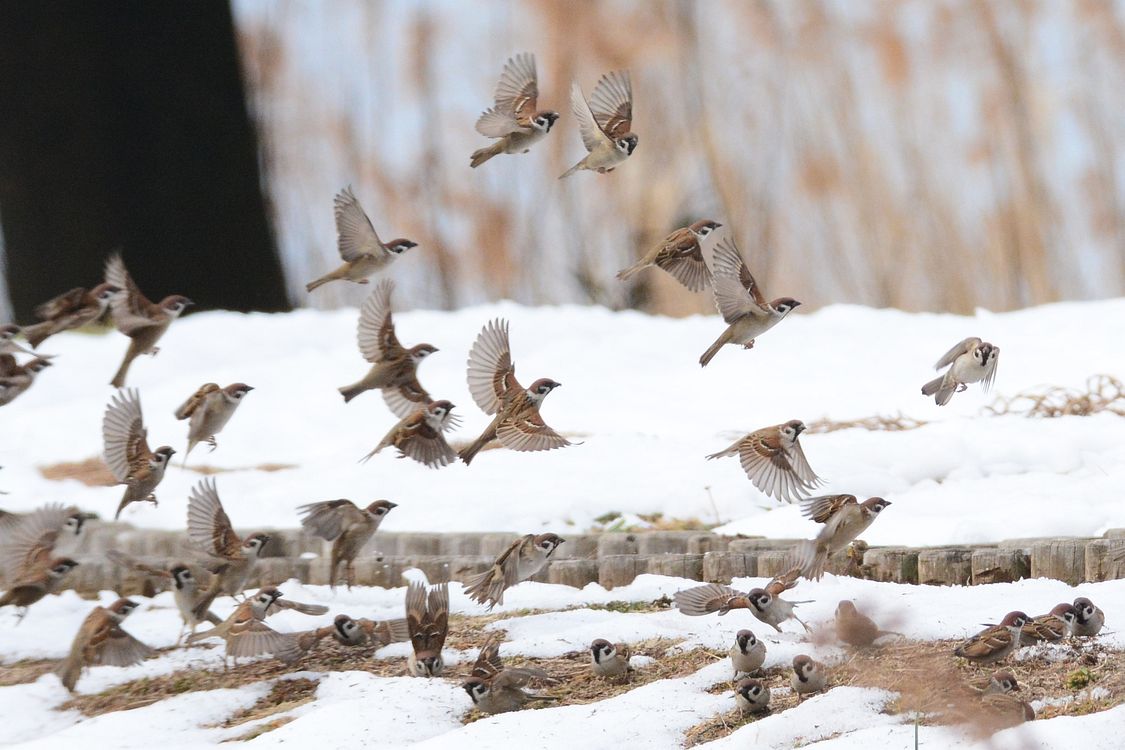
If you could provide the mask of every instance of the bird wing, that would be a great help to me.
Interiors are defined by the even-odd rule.
[[[800,502],[801,514],[817,523],[825,524],[837,514],[839,510],[848,505],[857,505],[857,498],[853,495],[841,494],[839,495],[827,495],[808,498]]]
[[[12,377],[23,373],[23,368],[18,363],[15,357],[10,354],[0,354],[0,377]]]
[[[209,554],[229,560],[241,556],[241,538],[236,534],[220,500],[214,478],[209,477],[203,479],[193,487],[189,496],[188,515],[188,535],[194,544]]]
[[[387,406],[396,417],[405,418],[413,414],[433,401],[429,393],[423,388],[415,375],[405,382],[398,385],[382,389],[382,396]],[[448,412],[442,423],[442,431],[447,432],[461,425],[461,417]]]
[[[632,97],[631,80],[628,71],[614,71],[602,76],[596,85],[590,99],[589,106],[598,127],[609,139],[614,140],[630,132],[632,120]]]
[[[427,633],[427,644],[431,649],[440,652],[444,644],[448,631],[449,606],[448,583],[443,583],[431,588],[428,594],[426,609],[427,614],[424,627]]]
[[[530,407],[503,421],[497,428],[497,437],[504,446],[512,450],[528,452],[549,450],[573,444],[544,423],[537,408]]]
[[[690,291],[697,292],[705,288],[710,282],[711,275],[702,254],[698,241],[689,228],[680,228],[668,236],[660,246],[656,259],[656,265],[671,275]]]
[[[790,461],[790,455],[782,448],[779,436],[759,431],[749,435],[739,443],[740,464],[754,485],[766,495],[787,500],[800,496],[803,485],[799,480]]]
[[[115,295],[111,302],[112,318],[118,330],[128,335],[157,323],[156,319],[163,315],[161,308],[145,297],[128,272],[120,255],[114,252],[107,261],[105,268],[105,278],[106,282],[121,289],[123,293]]]
[[[453,462],[457,459],[457,455],[447,443],[442,433],[434,429],[425,419],[418,421],[411,429],[410,438],[397,446],[403,454],[431,468],[437,468]]]
[[[0,570],[4,571],[8,580],[14,580],[28,574],[37,573],[49,564],[60,533],[69,517],[76,509],[72,506],[65,506],[61,504],[50,504],[34,511],[21,519],[7,535],[0,549]]]
[[[755,281],[733,241],[727,236],[716,245],[714,252],[713,289],[716,306],[726,322],[730,323],[748,314],[763,315],[768,309],[768,302]]]
[[[528,126],[536,113],[538,93],[536,63],[534,55],[530,53],[520,53],[509,59],[505,66],[494,93],[495,110],[511,116],[520,126]]]
[[[157,654],[156,650],[143,643],[125,631],[119,625],[115,624],[104,631],[104,638],[97,646],[95,664],[122,667],[130,666],[140,663],[146,659]]]
[[[334,215],[338,238],[338,251],[344,261],[351,262],[382,248],[382,243],[368,217],[360,205],[349,185],[334,197]]]
[[[169,570],[156,567],[143,562],[140,560],[119,550],[111,549],[105,553],[107,558],[112,562],[122,567],[132,569],[149,576],[165,579],[171,579],[172,575]]]
[[[960,356],[981,343],[981,339],[974,337],[968,337],[957,344],[943,355],[934,366],[935,370],[939,370],[950,365]]]
[[[987,392],[991,391],[998,366],[999,353],[997,351],[996,355],[988,365],[986,375],[982,382],[983,389]]]
[[[227,643],[227,654],[235,658],[239,658],[271,654],[285,661],[290,660],[294,652],[299,652],[294,634],[276,632],[263,622],[255,619],[233,625]]]
[[[352,501],[345,499],[338,499],[303,505],[298,508],[298,512],[305,516],[300,520],[303,527],[315,535],[332,542],[348,527],[364,523],[365,517],[363,513]]]
[[[797,584],[800,574],[800,567],[794,567],[770,580],[764,588],[765,591],[775,598],[785,591],[794,588]]]
[[[74,311],[82,306],[87,290],[82,287],[76,287],[53,298],[37,306],[34,310],[34,314],[41,320],[52,320]]]
[[[515,378],[515,368],[511,358],[508,322],[503,319],[496,319],[486,324],[475,341],[469,355],[467,380],[472,397],[485,414],[493,414],[516,393],[524,389]]]
[[[153,455],[147,443],[147,432],[144,426],[138,389],[126,389],[117,391],[106,409],[103,419],[104,458],[109,469],[119,483],[126,483],[137,465],[149,461]]]
[[[273,603],[267,613],[267,617],[281,610],[291,610],[306,615],[317,616],[325,614],[330,610],[327,606],[315,604],[308,604],[280,598],[278,598]]]
[[[1013,636],[1007,627],[997,625],[989,628],[974,636],[961,645],[955,652],[956,655],[972,659],[982,659],[990,656],[1009,647],[1012,641]]]
[[[674,604],[683,614],[691,616],[699,616],[717,612],[724,614],[731,609],[749,607],[747,595],[728,586],[714,583],[710,583],[676,592],[673,597]]]
[[[491,108],[482,113],[475,124],[475,128],[480,134],[490,138],[500,138],[514,132],[530,133],[530,128],[519,123],[513,115]]]
[[[811,468],[804,453],[803,449],[799,441],[796,441],[787,453],[794,472],[806,489],[810,489],[820,485],[822,481]]]
[[[612,144],[612,140],[603,132],[597,121],[594,113],[584,97],[581,87],[577,82],[573,82],[571,90],[571,109],[577,120],[582,140],[586,149],[591,152],[600,147],[607,144]]]
[[[215,383],[206,383],[197,389],[174,413],[176,420],[184,420],[191,417],[205,401],[210,394],[219,392],[221,389],[219,385]]]
[[[502,635],[494,633],[488,637],[471,669],[471,676],[489,680],[504,671],[504,666],[499,654],[499,649],[502,639]]]
[[[357,341],[360,352],[365,359],[372,363],[399,359],[408,355],[396,336],[391,311],[391,298],[394,288],[393,280],[383,279],[366,299],[361,309],[357,330]]]

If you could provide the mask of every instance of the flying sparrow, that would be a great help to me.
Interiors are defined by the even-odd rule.
[[[953,651],[954,655],[981,664],[989,664],[1001,661],[1018,648],[1021,640],[1021,628],[1031,620],[1027,615],[1019,611],[1014,611],[1007,614],[999,625],[993,625],[968,639]]]
[[[487,604],[489,611],[498,604],[502,604],[505,590],[532,577],[545,567],[551,555],[565,540],[553,533],[546,533],[537,535],[528,534],[513,542],[495,562],[489,570],[471,577],[466,583],[465,592],[471,599],[481,604]]]
[[[49,337],[61,332],[75,329],[102,318],[107,311],[114,296],[121,292],[120,288],[108,283],[102,283],[89,290],[81,287],[77,287],[46,302],[35,308],[35,314],[42,322],[28,326],[23,328],[23,334],[34,349]]]
[[[193,302],[184,296],[174,295],[167,296],[158,304],[154,304],[144,296],[129,274],[120,255],[114,253],[107,261],[105,269],[105,283],[122,291],[113,295],[110,301],[113,321],[118,330],[130,338],[131,342],[120,367],[111,382],[114,387],[121,388],[125,385],[127,372],[133,360],[142,354],[156,355],[159,349],[156,345],[171,325]]]
[[[853,602],[848,600],[839,601],[835,614],[835,628],[838,639],[843,642],[856,647],[867,647],[872,645],[877,639],[886,635],[902,635],[893,631],[880,630],[873,620],[858,611]]]
[[[705,367],[725,344],[741,345],[746,349],[753,348],[756,338],[772,328],[801,303],[791,297],[783,297],[768,301],[755,281],[731,237],[726,237],[715,247],[712,279],[714,299],[719,312],[728,326],[722,334],[700,357],[700,365]]]
[[[22,566],[6,575],[6,579],[11,582],[8,589],[0,598],[0,607],[13,606],[18,608],[17,622],[22,621],[30,606],[36,603],[50,593],[57,592],[63,579],[78,563],[70,558],[58,557],[44,560],[40,562],[29,560]]]
[[[306,285],[307,293],[334,280],[345,280],[361,284],[369,283],[368,277],[377,272],[384,270],[403,252],[417,246],[415,242],[401,238],[393,240],[387,245],[382,242],[349,185],[336,195],[333,202],[339,254],[344,262],[338,268]]]
[[[61,662],[55,671],[63,686],[72,693],[85,667],[100,665],[123,667],[137,665],[158,652],[141,642],[122,629],[121,624],[138,605],[129,599],[120,598],[107,607],[97,607],[85,618],[76,635],[67,658]]]
[[[711,274],[702,255],[701,242],[722,224],[712,220],[704,219],[695,222],[689,226],[677,229],[667,236],[659,245],[652,249],[633,265],[618,272],[616,277],[620,280],[627,280],[646,268],[657,267],[669,274],[690,291],[699,292],[711,283]]]
[[[79,536],[86,522],[95,518],[93,514],[82,512],[76,507],[53,503],[27,513],[16,513],[0,511],[0,569],[8,569],[11,564],[17,564],[32,548],[46,548],[52,551],[58,543]]]
[[[734,609],[747,609],[758,619],[781,633],[780,624],[789,619],[797,620],[808,632],[810,627],[794,614],[794,606],[805,602],[790,602],[780,598],[780,594],[796,585],[800,572],[794,568],[773,579],[763,588],[755,588],[744,594],[724,585],[711,583],[676,592],[673,599],[678,609],[684,614],[690,616],[700,616],[716,612],[721,616]]]
[[[735,641],[729,652],[734,670],[734,679],[738,679],[740,675],[748,676],[757,672],[761,669],[765,659],[767,650],[765,644],[757,638],[753,632],[747,629],[741,629],[736,635]]]
[[[1073,636],[1090,637],[1098,635],[1104,625],[1105,619],[1104,612],[1093,604],[1087,597],[1079,597],[1074,600],[1073,605],[1077,613],[1077,617],[1074,625]]]
[[[498,655],[499,639],[495,635],[483,647],[470,676],[462,685],[478,709],[484,713],[495,714],[518,710],[531,699],[556,700],[552,697],[531,693],[524,689],[533,681],[554,682],[543,670],[531,668],[505,668]]]
[[[450,414],[455,405],[447,400],[439,400],[419,407],[410,415],[402,419],[389,431],[375,448],[359,461],[364,463],[385,448],[391,446],[399,450],[399,458],[408,457],[431,468],[439,468],[456,461],[457,455],[446,441],[443,432],[451,427],[455,418]]]
[[[217,585],[218,592],[233,595],[240,594],[245,588],[250,575],[270,537],[266,533],[256,532],[241,539],[235,532],[218,494],[215,479],[210,477],[202,480],[193,487],[189,496],[187,519],[188,536],[194,545],[208,556],[208,569],[221,580]],[[212,602],[203,600],[196,604],[196,614],[200,618]]]
[[[1073,605],[1065,603],[1059,603],[1047,614],[1035,617],[1021,628],[1020,646],[1028,646],[1043,642],[1058,642],[1072,635],[1077,619],[1077,610]]]
[[[879,497],[872,497],[860,504],[854,495],[828,495],[802,500],[800,504],[802,515],[825,526],[815,539],[806,541],[798,545],[795,555],[797,562],[801,569],[801,575],[811,580],[819,580],[823,574],[830,558],[842,551],[874,522],[876,517],[891,503]]]
[[[300,521],[306,531],[333,543],[331,552],[329,578],[331,587],[334,591],[340,564],[344,563],[348,590],[354,584],[354,561],[378,528],[384,518],[398,504],[385,500],[378,500],[361,509],[348,499],[339,499],[300,506],[297,511],[305,516]]]
[[[604,639],[594,639],[590,646],[591,656],[591,665],[595,675],[607,678],[620,678],[628,675],[633,669],[629,662],[631,652],[628,646],[622,643],[612,643]]]
[[[376,621],[364,618],[355,619],[345,614],[340,614],[334,619],[331,635],[339,644],[351,647],[370,646],[377,649],[392,643],[410,641],[407,619]]]
[[[990,391],[995,377],[998,362],[999,348],[976,337],[969,337],[960,342],[947,352],[934,366],[936,370],[949,367],[943,375],[925,384],[921,390],[924,396],[934,396],[938,405],[946,405],[954,393],[966,390],[970,383],[982,382],[984,391]]]
[[[507,61],[494,93],[494,106],[482,113],[475,126],[477,132],[486,137],[497,139],[492,145],[473,151],[470,167],[475,168],[497,155],[527,153],[531,147],[546,135],[559,117],[557,112],[547,110],[537,111],[538,86],[535,57],[529,53],[520,53]]]
[[[226,425],[240,404],[244,396],[255,388],[243,383],[234,383],[222,389],[216,383],[207,383],[202,386],[183,404],[174,413],[176,420],[189,420],[188,446],[184,456],[184,466],[192,449],[201,441],[207,441],[213,451],[218,447],[215,437]]]
[[[518,451],[545,451],[573,444],[544,423],[540,414],[540,407],[546,396],[561,384],[546,378],[541,378],[532,383],[530,388],[524,389],[516,379],[510,348],[508,322],[503,319],[497,319],[486,324],[474,343],[469,355],[467,380],[472,397],[485,414],[494,415],[494,419],[475,442],[460,452],[461,459],[467,464],[493,439],[498,439],[507,448]]]
[[[444,667],[442,651],[448,632],[449,599],[447,582],[428,589],[422,583],[410,582],[406,596],[406,608],[408,632],[412,647],[408,660],[408,673],[417,677],[436,677],[441,675]]]
[[[163,479],[168,462],[175,452],[170,446],[160,446],[154,453],[149,447],[138,392],[135,388],[117,391],[107,407],[103,419],[104,460],[118,483],[127,486],[114,517],[118,518],[125,507],[134,502],[147,501],[156,506],[157,500],[154,491]]]
[[[743,469],[754,485],[767,496],[788,502],[804,498],[808,492],[823,483],[810,467],[799,441],[799,436],[806,428],[803,422],[795,419],[785,423],[763,428],[748,434],[721,452],[708,455],[707,459],[738,455]]]
[[[736,704],[742,713],[757,714],[764,713],[769,710],[770,688],[757,679],[743,679],[736,685],[735,698]]]
[[[36,357],[21,366],[11,354],[0,354],[0,406],[10,403],[29,389],[32,385],[37,374],[47,367],[51,366],[50,360],[43,357]]]
[[[797,694],[799,703],[806,697],[811,694],[824,691],[827,686],[827,670],[824,665],[801,653],[793,659],[793,672],[790,681],[793,691]]]
[[[21,332],[26,330],[12,324],[0,325],[0,355],[21,353],[26,354],[35,355],[35,353],[23,347],[14,340]]]
[[[166,569],[152,566],[118,550],[113,549],[106,552],[106,557],[119,566],[137,571],[145,575],[170,582],[173,588],[173,597],[183,623],[178,643],[186,636],[194,633],[199,624],[205,621],[217,626],[223,620],[205,607],[197,615],[196,610],[205,599],[208,605],[219,595],[220,577],[212,576],[209,588],[201,590],[190,568],[180,562]]]
[[[969,688],[979,696],[994,694],[1005,694],[1013,692],[1018,692],[1021,690],[1015,677],[1012,673],[1006,670],[997,670],[990,675],[987,682],[979,683],[970,683]]]
[[[637,136],[631,132],[633,99],[630,77],[628,71],[616,71],[601,76],[589,101],[585,99],[580,84],[573,82],[571,92],[571,109],[578,121],[581,138],[588,154],[559,178],[565,178],[580,170],[591,170],[603,174],[611,172],[632,154],[638,142]]]
[[[254,596],[243,601],[226,620],[212,629],[189,636],[187,643],[192,643],[213,637],[222,638],[226,644],[224,667],[229,656],[237,666],[238,658],[269,654],[287,664],[295,661],[302,655],[296,634],[277,632],[263,622],[270,610],[283,594],[277,589],[271,586],[260,589]]]

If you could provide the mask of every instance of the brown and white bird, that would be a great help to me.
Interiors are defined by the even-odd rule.
[[[365,618],[356,619],[341,613],[334,620],[331,636],[340,644],[351,647],[368,646],[377,649],[392,643],[410,641],[408,621],[403,619],[376,621]]]
[[[218,592],[233,595],[240,594],[245,588],[251,573],[270,537],[266,533],[257,532],[242,538],[235,532],[218,494],[214,478],[205,478],[193,487],[189,496],[187,516],[188,536],[192,543],[207,556],[208,570],[219,578]],[[211,605],[209,601],[199,603],[196,608],[197,615]]]
[[[753,348],[756,338],[772,328],[802,303],[790,297],[782,297],[768,301],[751,274],[738,249],[730,237],[725,237],[714,249],[712,282],[714,299],[719,312],[728,326],[720,336],[700,357],[700,365],[705,367],[725,344],[741,345],[745,349]]]
[[[436,677],[442,674],[444,667],[442,651],[448,632],[449,603],[447,582],[430,588],[418,582],[411,582],[408,587],[406,597],[407,624],[412,650],[408,657],[408,673],[416,677]]]
[[[1098,635],[1104,625],[1105,619],[1104,612],[1089,599],[1085,597],[1079,597],[1074,600],[1073,605],[1077,613],[1073,635],[1081,637],[1092,637]]]
[[[633,265],[618,272],[616,277],[620,280],[627,280],[646,268],[655,267],[665,271],[691,292],[699,292],[711,283],[711,274],[702,255],[701,242],[722,224],[706,218],[674,231]]]
[[[333,543],[331,551],[329,576],[330,588],[335,589],[339,565],[344,563],[346,584],[349,590],[354,583],[354,561],[374,534],[385,517],[398,504],[385,500],[378,500],[361,509],[348,499],[338,499],[299,506],[298,511],[302,515],[301,524],[306,531]]]
[[[399,418],[405,418],[434,400],[418,381],[417,368],[425,358],[439,350],[426,342],[408,348],[402,346],[397,337],[391,311],[391,297],[395,284],[387,278],[378,284],[365,301],[361,309],[357,330],[357,341],[360,353],[372,366],[364,377],[355,383],[338,389],[346,403],[367,390],[380,389],[389,409]],[[452,418],[450,427],[455,426],[456,418]]]
[[[796,586],[800,572],[795,568],[774,578],[763,588],[755,588],[745,593],[721,584],[710,583],[676,592],[673,599],[676,606],[684,615],[699,616],[716,613],[722,616],[734,609],[747,609],[759,620],[781,633],[780,624],[792,618],[809,631],[808,625],[795,615],[794,607],[807,601],[790,602],[780,598],[780,594]]]
[[[634,669],[630,664],[631,651],[627,645],[622,643],[612,643],[608,640],[599,638],[594,640],[590,645],[591,657],[591,666],[596,676],[608,678],[619,678],[627,676]]]
[[[820,580],[830,559],[843,550],[874,522],[879,514],[892,503],[879,497],[872,497],[859,504],[855,495],[829,495],[804,499],[800,504],[802,515],[824,526],[815,539],[806,541],[797,546],[795,553],[795,562],[801,569],[801,575],[812,580]]]
[[[51,365],[51,361],[43,357],[36,357],[21,365],[17,361],[12,354],[0,354],[0,407],[10,403],[31,388],[38,374]]]
[[[104,414],[102,428],[104,447],[104,460],[118,484],[125,484],[126,488],[113,518],[118,518],[125,507],[134,502],[147,501],[157,506],[157,499],[154,492],[162,480],[174,450],[167,445],[158,447],[154,453],[148,445],[139,396],[137,389],[125,389],[117,392],[112,398]]]
[[[604,174],[612,171],[626,160],[634,151],[638,142],[638,136],[631,132],[633,100],[630,75],[627,71],[615,71],[604,75],[600,78],[588,102],[584,96],[580,85],[576,82],[572,83],[571,96],[571,109],[578,121],[581,138],[588,154],[559,178],[565,178],[580,170],[589,170]]]
[[[978,696],[994,694],[1007,694],[1013,692],[1017,692],[1021,690],[1015,677],[1009,670],[997,670],[990,675],[987,681],[969,683],[970,690]]]
[[[533,699],[556,700],[552,697],[533,693],[525,689],[534,681],[555,682],[552,678],[541,670],[533,668],[506,668],[498,657],[499,638],[495,636],[484,645],[474,665],[471,675],[462,685],[478,709],[487,714],[497,714],[521,709],[526,702]]]
[[[343,264],[331,272],[307,284],[305,289],[310,292],[323,285],[335,280],[345,280],[361,284],[369,283],[368,277],[377,272],[384,270],[404,252],[417,246],[415,242],[400,237],[385,244],[381,241],[369,219],[349,185],[336,195],[333,200],[338,249]]]
[[[173,597],[183,624],[178,642],[194,632],[198,626],[204,622],[209,622],[213,625],[218,625],[223,620],[207,608],[219,593],[221,578],[212,576],[209,586],[205,589],[200,589],[198,582],[190,568],[185,564],[177,563],[168,568],[161,568],[150,565],[116,549],[106,551],[106,557],[119,566],[139,572],[147,576],[170,582],[173,588]]]
[[[7,354],[27,354],[35,356],[34,352],[25,348],[15,341],[15,337],[19,335],[25,330],[13,324],[0,325],[0,355]]]
[[[113,322],[119,331],[129,337],[131,341],[122,363],[110,384],[118,388],[124,387],[128,370],[134,359],[143,354],[157,355],[159,349],[156,345],[171,325],[193,302],[183,295],[171,295],[164,298],[159,304],[155,304],[145,297],[128,272],[120,255],[115,253],[107,261],[105,269],[105,283],[123,291],[113,295],[110,302]]]
[[[218,448],[215,436],[221,432],[236,411],[245,395],[255,389],[245,383],[237,382],[222,388],[214,383],[207,383],[202,386],[183,404],[173,413],[177,420],[189,420],[188,444],[184,457],[184,466],[193,448],[200,442],[205,441],[211,446],[211,452]]]
[[[56,547],[78,535],[89,516],[72,506],[50,504],[25,515],[8,514],[3,518],[4,524],[0,528],[0,568],[9,587],[0,599],[0,607],[11,605],[21,609],[17,619],[21,621],[29,607],[48,594],[57,591],[63,579],[78,563],[57,551]]]
[[[812,470],[799,443],[799,436],[806,428],[803,422],[795,419],[785,423],[762,428],[746,435],[724,450],[707,456],[708,460],[729,456],[738,455],[743,469],[753,484],[767,496],[788,502],[802,499],[823,482]]]
[[[472,577],[466,582],[465,593],[472,599],[481,604],[487,604],[490,610],[498,604],[502,604],[505,590],[532,577],[545,567],[551,555],[565,540],[553,533],[528,534],[513,542],[488,570]]]
[[[1072,635],[1077,621],[1077,609],[1072,605],[1064,602],[1055,606],[1049,613],[1035,617],[1021,628],[1020,646],[1034,645],[1043,642],[1058,642]]]
[[[849,600],[842,600],[838,604],[835,614],[835,631],[839,640],[850,645],[858,647],[869,647],[879,638],[888,635],[902,635],[893,631],[881,630],[872,619],[857,610],[853,602]]]
[[[18,546],[29,545],[48,546],[53,549],[58,543],[71,540],[80,535],[87,521],[92,520],[97,516],[81,511],[75,506],[67,506],[57,503],[51,503],[27,513],[0,511],[0,568],[7,567],[8,554],[14,544]]]
[[[475,126],[477,132],[486,137],[497,139],[492,145],[473,151],[470,166],[474,169],[497,155],[527,153],[533,145],[545,137],[559,117],[559,113],[549,110],[537,110],[538,88],[535,56],[530,53],[520,53],[508,59],[494,93],[494,106],[482,113]]]
[[[757,638],[753,632],[747,629],[742,629],[737,632],[734,644],[729,651],[734,671],[734,679],[738,679],[740,675],[748,676],[757,672],[761,669],[765,659],[767,650],[765,644]]]
[[[76,329],[102,318],[106,314],[113,297],[123,290],[109,283],[102,283],[89,290],[82,287],[72,289],[36,307],[34,313],[42,322],[27,326],[22,329],[23,334],[34,349],[49,337],[61,332]]]
[[[976,337],[969,337],[960,342],[947,352],[942,357],[935,365],[935,369],[949,368],[943,375],[925,384],[921,390],[923,395],[934,396],[937,405],[945,405],[951,400],[953,393],[967,390],[968,384],[980,382],[986,392],[990,391],[995,377],[998,362],[999,348]]]
[[[770,691],[768,686],[756,679],[743,679],[737,684],[735,692],[735,702],[741,713],[758,714],[769,711]]]
[[[66,689],[72,693],[85,668],[98,665],[122,667],[133,666],[158,653],[122,629],[121,623],[139,606],[130,599],[120,598],[107,607],[97,607],[85,618],[72,644],[69,655],[60,663],[55,672]]]
[[[459,453],[466,465],[493,439],[497,439],[507,448],[518,451],[545,451],[573,444],[544,423],[539,410],[547,395],[562,384],[546,378],[537,379],[526,390],[516,378],[511,353],[508,322],[502,318],[486,323],[469,353],[467,378],[471,395],[482,411],[495,417],[478,439]]]
[[[387,447],[398,448],[400,458],[408,457],[430,468],[440,468],[456,461],[457,455],[449,445],[443,433],[452,427],[456,418],[451,413],[455,406],[449,400],[438,400],[419,407],[410,415],[402,419],[388,432],[374,449],[360,460],[362,464]]]
[[[212,629],[189,636],[187,643],[193,643],[212,637],[222,638],[226,643],[224,667],[229,656],[237,666],[237,659],[268,654],[287,664],[296,661],[303,653],[299,647],[297,634],[281,633],[271,628],[263,622],[283,593],[271,586],[262,588],[253,596],[243,601],[226,620]]]
[[[1016,650],[1020,644],[1022,627],[1031,620],[1024,612],[1014,611],[1007,614],[999,624],[991,626],[968,639],[954,650],[954,655],[981,664],[991,664],[1001,661]]]
[[[1002,694],[988,694],[981,697],[979,710],[970,717],[973,721],[989,731],[997,731],[1001,729],[1009,728],[1035,719],[1035,711],[1031,705],[1012,695]]]
[[[825,691],[827,684],[827,670],[825,666],[806,655],[802,654],[793,658],[793,670],[790,680],[791,687],[798,697],[798,703],[802,702],[804,698],[812,694]]]
[[[72,559],[64,557],[52,557],[39,562],[30,559],[23,565],[10,572],[5,579],[10,581],[8,588],[0,598],[0,607],[11,606],[18,607],[17,622],[22,621],[30,606],[38,602],[48,594],[55,593],[61,585],[63,579],[78,563]]]

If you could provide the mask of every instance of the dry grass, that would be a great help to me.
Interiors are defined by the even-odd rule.
[[[806,432],[815,434],[820,433],[827,433],[849,429],[860,428],[872,431],[890,431],[895,432],[915,429],[925,425],[927,421],[919,420],[900,414],[893,416],[883,416],[879,415],[853,420],[837,421],[826,419],[817,420],[806,425]]]
[[[1053,386],[1037,391],[1026,391],[1011,397],[998,397],[993,404],[985,409],[985,413],[995,415],[1017,415],[1042,418],[1055,418],[1065,416],[1087,416],[1103,412],[1108,412],[1125,417],[1125,387],[1120,380],[1110,375],[1101,374],[1088,377],[1085,391]]]
[[[54,660],[36,659],[19,660],[11,664],[0,666],[0,687],[3,687],[26,683],[33,682],[43,675],[53,670],[58,663]]]
[[[115,486],[117,482],[102,459],[97,457],[92,457],[81,461],[56,463],[52,465],[39,467],[40,474],[48,480],[57,481],[72,479],[79,481],[87,486],[98,487]],[[266,463],[251,467],[227,467],[223,468],[206,465],[188,465],[187,470],[203,475],[245,471],[259,471],[269,473],[297,468],[295,464]]]
[[[320,681],[306,678],[277,680],[268,694],[260,699],[252,706],[236,713],[223,722],[223,727],[232,727],[287,711],[310,702],[314,699]]]
[[[694,517],[686,518],[666,517],[660,512],[636,514],[643,523],[637,524],[628,524],[621,513],[616,511],[610,511],[595,518],[595,523],[590,529],[590,533],[605,532],[680,531],[708,531],[718,525],[706,523]]]
[[[286,716],[282,716],[258,726],[241,735],[225,740],[227,742],[245,742],[267,733],[287,724],[292,721],[294,717]]]

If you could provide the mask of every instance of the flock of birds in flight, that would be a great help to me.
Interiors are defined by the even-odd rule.
[[[267,654],[291,664],[328,637],[353,648],[411,641],[408,672],[421,677],[441,676],[449,610],[448,585],[409,584],[405,619],[379,622],[340,614],[331,626],[300,633],[278,633],[265,620],[280,609],[320,615],[328,608],[288,601],[271,585],[246,598],[242,592],[270,536],[259,532],[240,538],[229,522],[213,479],[194,486],[188,501],[187,532],[200,560],[161,570],[115,550],[108,555],[116,563],[169,581],[187,634],[186,643],[218,636],[232,659]],[[398,422],[362,461],[389,447],[431,468],[441,468],[459,459],[468,465],[493,440],[514,451],[545,451],[573,444],[542,420],[542,401],[561,383],[540,377],[525,388],[516,378],[506,319],[484,325],[468,355],[467,383],[474,402],[492,420],[477,440],[455,453],[444,436],[460,422],[450,401],[434,399],[418,382],[418,365],[438,349],[424,342],[407,348],[397,338],[392,313],[393,282],[381,280],[361,307],[357,333],[359,352],[371,366],[359,381],[339,389],[346,403],[369,390],[379,390]],[[103,417],[104,458],[116,481],[125,488],[114,518],[133,502],[157,502],[156,490],[175,451],[166,445],[150,449],[138,390],[124,388],[130,366],[141,354],[157,354],[160,338],[193,302],[180,294],[149,302],[115,253],[106,263],[104,282],[90,289],[76,288],[36,308],[39,324],[0,327],[0,407],[27,391],[52,358],[27,349],[15,340],[22,335],[33,350],[51,336],[106,317],[131,341],[111,384],[116,388]],[[859,536],[890,503],[876,496],[860,503],[854,495],[807,496],[821,484],[798,442],[806,425],[796,420],[755,430],[707,459],[737,456],[750,481],[768,497],[800,503],[804,514],[824,529],[794,551],[792,570],[746,593],[711,583],[676,593],[675,604],[687,616],[743,609],[776,630],[791,618],[809,630],[781,594],[803,578],[820,579],[829,560]],[[710,287],[726,328],[698,360],[704,367],[728,344],[749,348],[801,303],[789,297],[767,300],[729,236],[716,243],[709,268],[701,244],[722,225],[706,218],[673,232],[617,277],[625,281],[651,266],[668,273],[690,292]],[[56,554],[56,546],[79,534],[91,514],[53,504],[29,514],[0,514],[0,562],[9,586],[0,603],[26,609],[57,589],[78,562]],[[525,154],[559,119],[558,112],[537,110],[538,88],[534,56],[524,53],[509,59],[494,93],[495,105],[482,114],[475,127],[495,143],[471,154],[473,168],[500,154]],[[627,71],[604,74],[588,100],[575,82],[570,101],[588,154],[561,177],[583,170],[610,173],[631,155],[639,140],[632,132],[632,87]],[[962,644],[954,654],[972,662],[994,665],[1022,644],[1098,634],[1105,614],[1082,597],[1035,619],[1016,611]],[[363,284],[417,244],[404,238],[383,243],[350,187],[333,200],[341,266],[306,285],[309,292],[338,279]],[[354,581],[354,561],[396,504],[382,499],[362,508],[346,499],[301,506],[302,526],[331,543],[331,580]],[[86,665],[133,665],[156,653],[120,627],[136,603],[123,599],[89,613],[57,673],[71,691]],[[535,695],[527,686],[552,680],[538,669],[505,667],[498,656],[499,641],[489,640],[463,686],[482,712],[513,711]],[[490,608],[502,602],[505,590],[539,573],[563,539],[548,532],[517,539],[487,570],[466,583],[466,594]],[[1000,349],[973,336],[952,347],[935,365],[944,372],[921,388],[941,406],[972,383],[992,386]],[[174,412],[189,425],[185,458],[200,441],[212,446],[252,386],[206,383]],[[730,650],[739,708],[752,714],[768,708],[770,688],[754,676],[763,665],[767,646],[749,630],[742,629]],[[887,633],[845,600],[836,608],[836,632],[843,642],[865,648]],[[607,679],[628,678],[629,647],[598,638],[590,646],[592,672]],[[1009,695],[1017,686],[1011,673],[998,672],[981,694],[992,713],[1022,719],[1031,707]],[[805,654],[794,658],[791,685],[799,697],[826,689],[828,669]],[[220,595],[244,596],[226,620],[210,611]],[[206,570],[210,582],[200,586],[192,568]]]

